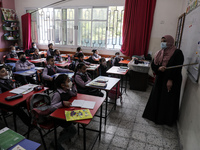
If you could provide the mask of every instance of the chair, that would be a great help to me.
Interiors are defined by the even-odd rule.
[[[46,136],[46,135],[54,130],[54,125],[53,121],[49,119],[50,120],[43,122],[45,123],[38,123],[37,119],[34,118],[34,114],[35,115],[33,111],[30,109],[31,99],[33,95],[29,96],[31,97],[28,97],[26,101],[28,113],[30,118],[31,118],[31,123],[28,128],[28,131],[27,138],[29,138],[30,131],[34,128],[37,129],[40,134],[42,140],[43,146],[44,144],[44,149],[47,150],[46,144],[44,140],[44,136]],[[46,133],[43,134],[42,131],[46,132]],[[47,130],[47,132],[46,131],[44,130]]]

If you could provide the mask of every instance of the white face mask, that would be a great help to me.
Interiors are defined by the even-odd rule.
[[[117,59],[119,56],[120,55],[116,55]]]
[[[167,47],[167,42],[161,42],[161,44],[160,45],[162,49],[166,49]]]
[[[9,75],[2,77],[2,79],[9,79]]]
[[[71,80],[68,84],[67,90],[68,88],[69,90],[72,88],[72,84]]]
[[[16,53],[16,50],[11,50],[12,53]]]
[[[34,49],[38,48],[36,47],[38,46],[33,46]]]

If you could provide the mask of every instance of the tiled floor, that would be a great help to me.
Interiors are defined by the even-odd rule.
[[[146,92],[143,92],[131,90],[127,90],[127,93],[123,95],[123,104],[118,99],[117,105],[117,109],[112,111],[109,116],[107,121],[107,125],[102,127],[102,135],[101,140],[96,142],[93,149],[96,150],[179,150],[179,141],[176,127],[171,127],[156,125],[152,122],[145,119],[141,117],[148,99],[151,90],[151,86],[149,86]],[[80,129],[80,134],[75,136],[71,141],[72,142],[67,141],[62,145],[67,150],[78,150],[83,148],[82,133]],[[91,149],[92,142],[97,134],[88,130],[86,135],[87,141],[87,149]],[[42,143],[39,134],[37,130],[33,130],[31,133],[30,139],[37,142]],[[17,117],[18,132],[22,134],[27,131],[27,127],[23,125]],[[99,118],[95,117],[88,127],[95,129],[98,129],[99,125]],[[54,138],[54,134],[53,132],[48,135],[45,138],[48,148],[48,150],[52,150],[54,149],[48,145]],[[12,117],[8,117],[9,128],[13,129]],[[5,125],[0,119],[0,129]],[[42,144],[38,150],[44,150]],[[63,129],[59,127],[58,129],[58,133]],[[111,106],[109,104],[109,109]]]

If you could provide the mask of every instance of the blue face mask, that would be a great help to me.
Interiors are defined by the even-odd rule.
[[[160,45],[162,49],[166,49],[167,47],[167,42],[161,42],[161,44]]]

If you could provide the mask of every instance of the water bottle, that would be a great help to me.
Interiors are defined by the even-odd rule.
[[[70,55],[68,55],[68,63],[71,63]]]

